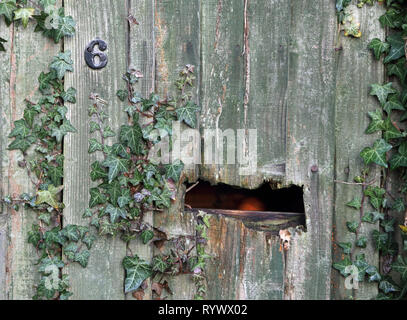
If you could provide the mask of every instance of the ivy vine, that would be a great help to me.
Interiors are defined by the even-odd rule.
[[[366,130],[366,134],[381,133],[381,137],[374,142],[372,146],[368,146],[361,151],[360,155],[364,162],[365,166],[360,175],[354,178],[353,184],[359,185],[362,193],[345,205],[359,211],[359,219],[346,222],[347,229],[354,234],[354,242],[342,242],[338,244],[343,250],[343,259],[333,265],[345,278],[351,274],[350,266],[356,266],[358,271],[356,280],[360,281],[377,282],[379,290],[378,299],[404,299],[407,292],[407,215],[406,206],[407,184],[407,132],[402,128],[402,124],[407,118],[407,70],[406,61],[407,53],[406,49],[407,31],[407,0],[388,0],[384,1],[364,0],[357,3],[360,8],[366,3],[372,5],[377,1],[386,7],[386,13],[379,18],[381,26],[389,31],[387,38],[383,40],[376,38],[371,40],[369,46],[376,60],[380,60],[384,63],[387,76],[392,82],[371,84],[370,95],[375,96],[380,104],[381,108],[368,113],[371,121]],[[366,260],[363,250],[371,238],[381,257],[380,268],[370,265]],[[343,25],[352,20],[346,13],[351,0],[336,0],[336,6],[339,22]],[[390,175],[393,170],[401,179],[400,197],[396,197],[389,192]],[[380,230],[375,230],[369,235],[360,235],[360,231],[362,223],[376,224],[380,223]],[[381,173],[381,179],[379,185],[373,185],[378,182],[368,176],[373,165],[379,166]],[[404,213],[405,219],[404,224],[396,227],[396,219],[391,217],[390,211]],[[395,236],[396,228],[400,229],[402,244],[398,244]],[[353,28],[353,32],[344,32],[348,35],[361,36],[360,32]],[[370,204],[371,210],[364,212],[366,201]],[[357,247],[362,250],[355,258],[354,254]]]
[[[196,299],[203,298],[205,293],[204,278],[205,261],[210,257],[205,252],[203,245],[207,240],[205,230],[210,226],[204,214],[197,215],[197,229],[195,235],[168,239],[167,233],[157,229],[142,219],[147,212],[163,211],[171,206],[172,201],[176,200],[177,190],[182,178],[183,163],[179,160],[164,164],[149,157],[150,150],[164,139],[172,136],[172,123],[178,120],[193,128],[197,126],[197,113],[200,109],[192,100],[192,88],[195,77],[193,65],[187,65],[181,72],[176,84],[178,95],[173,98],[162,100],[153,92],[147,99],[135,92],[135,85],[143,75],[131,66],[123,78],[126,82],[126,88],[118,91],[117,96],[120,100],[128,102],[124,110],[129,119],[121,126],[117,135],[118,141],[113,144],[108,144],[108,138],[115,137],[115,133],[106,123],[107,117],[104,108],[108,103],[93,92],[90,97],[93,103],[89,109],[90,120],[89,124],[90,134],[97,134],[98,138],[91,138],[89,142],[89,153],[101,152],[104,160],[92,162],[90,176],[98,185],[90,189],[89,209],[84,213],[84,217],[90,219],[90,225],[96,228],[100,235],[120,236],[127,243],[139,237],[145,245],[153,244],[162,249],[164,242],[171,242],[175,248],[166,253],[154,256],[150,264],[132,252],[124,258],[123,265],[126,275],[124,286],[125,293],[133,292],[135,298],[142,299],[149,277],[153,280],[152,289],[156,298],[160,298],[165,288],[168,293],[172,293],[167,282],[168,278],[180,274],[191,273],[197,285]],[[196,255],[192,254],[195,247]]]

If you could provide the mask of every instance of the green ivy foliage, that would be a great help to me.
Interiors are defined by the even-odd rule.
[[[28,0],[4,0],[0,2],[0,19],[3,17],[6,24],[8,27],[12,22],[21,23],[25,29],[26,28],[30,20],[36,21],[35,32],[41,32],[43,35],[52,39],[57,43],[64,37],[69,36],[73,36],[75,32],[75,22],[71,16],[65,16],[63,8],[56,8],[56,0],[40,0],[38,5]],[[4,51],[6,50],[4,46],[7,40],[0,38],[0,51]]]
[[[23,193],[15,199],[8,195],[2,201],[16,210],[23,206],[34,211],[37,216],[38,222],[33,225],[28,235],[28,242],[32,244],[39,254],[38,269],[41,276],[34,299],[66,299],[70,296],[68,279],[66,275],[61,276],[61,269],[70,261],[79,263],[83,267],[87,266],[90,254],[89,250],[95,238],[88,227],[73,225],[61,226],[61,216],[64,205],[61,201],[64,157],[62,151],[62,142],[65,134],[77,132],[66,116],[68,109],[64,102],[75,102],[76,89],[70,88],[65,91],[62,79],[67,71],[73,71],[72,62],[69,51],[56,55],[50,66],[49,72],[39,75],[39,87],[42,97],[36,102],[27,101],[22,118],[14,122],[14,127],[9,136],[12,140],[8,147],[9,150],[17,150],[23,154],[23,160],[19,162],[19,166],[26,169],[32,183],[35,187],[34,194]]]
[[[142,74],[131,67],[124,76],[128,88],[117,91],[118,100],[127,101],[125,109],[129,119],[120,128],[117,134],[107,124],[108,117],[104,109],[107,103],[96,94],[90,95],[93,103],[89,108],[90,121],[88,126],[93,137],[89,141],[89,153],[102,153],[101,159],[92,163],[90,177],[97,184],[90,189],[89,209],[83,214],[100,235],[108,235],[115,236],[120,234],[122,239],[127,242],[139,238],[144,245],[158,244],[169,239],[163,231],[159,231],[143,220],[145,213],[161,211],[169,208],[176,197],[184,165],[179,159],[168,164],[155,161],[149,157],[150,150],[161,141],[172,136],[172,122],[178,120],[193,128],[197,126],[197,113],[200,109],[192,100],[192,90],[194,77],[194,66],[188,65],[181,72],[176,84],[178,91],[177,97],[163,100],[155,92],[145,98],[135,92],[135,85]],[[194,257],[192,248],[188,248],[185,236],[170,240],[177,243],[177,249],[154,257],[151,262],[144,261],[136,254],[127,255],[123,261],[126,276],[124,286],[125,293],[132,293],[140,297],[140,292],[144,292],[145,280],[149,278],[153,279],[153,291],[156,297],[160,298],[164,288],[171,294],[166,278],[184,273],[192,273],[197,286],[197,298],[202,298],[205,292],[204,279],[204,267],[207,257],[204,253],[203,245],[207,239],[203,233],[202,224],[197,223],[197,235],[189,236],[202,244],[195,244],[197,253]]]
[[[354,243],[347,242],[337,244],[342,248],[344,256],[342,260],[332,265],[344,276],[349,276],[347,266],[353,265],[358,268],[358,281],[377,282],[380,293],[376,299],[403,299],[407,291],[407,269],[405,257],[407,248],[407,229],[406,225],[395,226],[395,219],[390,216],[390,210],[406,214],[407,177],[406,173],[407,163],[407,133],[403,128],[403,123],[407,118],[407,85],[406,81],[407,71],[406,59],[407,55],[407,0],[388,0],[382,1],[386,8],[386,13],[379,18],[381,26],[391,31],[385,40],[376,38],[371,40],[369,46],[375,59],[383,62],[390,82],[371,84],[370,95],[375,96],[380,104],[381,108],[369,113],[370,122],[365,134],[381,133],[381,137],[370,146],[366,146],[360,153],[366,167],[359,176],[354,179],[354,183],[360,185],[362,190],[361,196],[357,196],[346,205],[360,212],[360,220],[346,222],[349,232],[356,234]],[[363,253],[354,257],[354,251],[356,247],[365,248],[370,239],[382,258],[380,268],[370,265],[366,261]],[[396,171],[402,181],[403,186],[400,191],[402,197],[396,198],[387,191],[388,179],[391,171]],[[369,170],[373,164],[380,167],[382,178],[378,186],[372,184],[376,181],[369,181]],[[375,230],[369,235],[360,235],[361,223],[380,224],[380,230]],[[343,12],[351,2],[346,0],[336,0],[339,21],[343,15]],[[402,241],[401,245],[395,242],[395,228],[400,229]],[[373,5],[376,1],[372,0],[365,0],[358,3],[359,8],[365,4]],[[366,201],[372,210],[365,213]]]

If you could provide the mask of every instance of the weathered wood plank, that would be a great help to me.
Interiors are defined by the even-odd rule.
[[[155,64],[154,21],[154,16],[155,6],[154,1],[148,0],[131,0],[129,3],[129,14],[136,19],[137,23],[132,22],[129,18],[129,65],[141,71],[144,77],[140,79],[139,83],[135,85],[137,92],[146,97],[155,90]],[[151,246],[143,244],[140,238],[129,242],[129,247],[131,251],[147,261],[151,261],[153,256],[153,250]],[[153,213],[145,213],[144,217],[144,221],[153,225]],[[151,299],[151,283],[149,280],[149,286],[143,291],[145,292],[144,299]],[[133,299],[131,294],[127,294],[126,299]],[[146,120],[141,119],[142,122]]]
[[[94,185],[90,180],[89,175],[91,163],[96,160],[96,156],[88,154],[89,128],[89,121],[87,108],[90,104],[89,96],[91,92],[99,94],[102,98],[110,103],[105,110],[109,117],[109,125],[115,132],[127,118],[121,105],[116,96],[116,91],[124,87],[122,76],[126,70],[127,64],[126,52],[127,8],[126,1],[103,0],[85,1],[65,0],[66,15],[72,15],[77,24],[77,31],[75,37],[65,42],[65,50],[71,50],[74,63],[74,73],[68,75],[65,80],[66,88],[73,87],[78,89],[77,104],[69,106],[69,117],[72,123],[77,128],[78,133],[67,137],[64,143],[65,162],[64,199],[66,206],[64,213],[64,224],[80,224],[85,225],[89,222],[81,218],[83,213],[88,206],[90,187]],[[88,267],[84,269],[77,265],[70,265],[66,268],[71,280],[73,299],[124,299],[123,283],[124,279],[124,270],[121,263],[126,253],[126,244],[118,238],[99,237],[92,249]],[[108,45],[107,53],[109,61],[106,67],[100,70],[92,70],[85,63],[83,53],[88,43],[97,37],[106,41]],[[116,141],[111,138],[110,142]]]
[[[6,27],[5,23],[2,19],[0,22],[0,37],[9,41],[5,45],[8,51],[6,52],[0,53],[0,110],[1,114],[0,119],[0,189],[0,197],[2,200],[8,192],[8,179],[6,178],[8,175],[8,163],[9,163],[7,147],[8,143],[8,139],[7,137],[10,130],[10,119],[8,118],[10,107],[9,91],[10,91],[9,83],[10,67],[10,33],[12,35],[11,30]],[[2,204],[0,206],[0,286],[0,300],[5,300],[7,296],[6,279],[6,264],[8,240],[5,228],[7,222],[8,216],[7,208]]]
[[[247,228],[241,220],[217,215],[211,215],[209,220],[210,226],[208,234],[209,238],[206,252],[212,256],[212,260],[208,263],[206,272],[208,287],[207,297],[214,300],[223,299],[282,299],[284,290],[284,277],[282,265],[284,260],[283,253],[279,251],[279,241],[266,232],[260,232]]]
[[[200,130],[211,129],[246,129],[249,125],[247,117],[248,111],[244,109],[245,85],[245,67],[244,42],[244,30],[245,22],[244,13],[245,9],[244,0],[208,0],[201,3],[201,43],[202,47],[201,54],[201,97],[200,102],[202,109],[200,119]],[[200,177],[213,183],[220,182],[236,185],[247,185],[248,176],[238,176],[238,166],[233,165],[205,164],[202,158],[204,164],[200,166]],[[219,132],[214,136],[214,141],[224,144]]]
[[[39,95],[37,88],[37,78],[42,71],[46,71],[53,55],[60,50],[60,46],[45,38],[39,33],[34,33],[34,23],[30,23],[26,30],[20,23],[6,28],[1,20],[1,30],[0,36],[8,40],[6,53],[1,53],[0,76],[1,132],[2,178],[1,187],[3,195],[8,194],[17,196],[24,192],[33,192],[34,188],[31,184],[25,170],[18,167],[18,161],[22,160],[21,151],[11,151],[5,150],[10,142],[7,137],[15,121],[22,117],[25,106],[24,99],[27,98],[35,102]],[[4,208],[3,212],[8,216],[8,242],[6,262],[8,271],[5,285],[6,289],[5,294],[6,299],[31,299],[35,291],[35,286],[38,282],[38,276],[36,263],[38,256],[32,245],[27,243],[27,234],[36,219],[35,215],[32,211],[21,208],[18,212]]]
[[[306,214],[306,225],[307,231],[293,236],[291,248],[287,253],[286,284],[285,299],[329,299],[331,290],[331,232],[334,196],[333,189],[335,144],[334,146],[335,82],[335,59],[336,19],[334,2],[321,0],[311,2],[307,1],[290,1],[290,33],[291,39],[288,61],[289,67],[287,97],[287,129],[286,184],[292,183],[304,187],[304,198]],[[314,172],[310,171],[314,165]]]
[[[6,298],[6,265],[7,249],[8,245],[7,228],[7,216],[3,214],[0,214],[0,300],[5,300]]]
[[[370,121],[367,113],[381,107],[374,97],[369,95],[370,83],[383,83],[384,75],[383,64],[375,61],[373,56],[368,47],[370,40],[376,37],[385,40],[385,30],[381,28],[378,18],[383,14],[383,9],[379,6],[360,9],[353,6],[353,13],[355,21],[361,23],[362,37],[358,39],[346,38],[342,36],[341,40],[343,49],[338,53],[335,126],[336,130],[336,166],[335,175],[337,180],[351,182],[355,176],[359,176],[365,166],[359,154],[362,149],[373,144],[380,134],[365,135],[365,131]],[[352,200],[354,196],[362,196],[361,187],[336,183],[335,188],[335,211],[334,222],[335,242],[354,242],[355,236],[347,230],[346,221],[357,221],[359,217],[359,212],[346,206],[346,203]],[[377,284],[359,283],[359,289],[354,292],[344,289],[344,278],[335,271],[333,280],[334,282],[333,299],[345,299],[351,296],[358,299],[371,299],[377,294]],[[373,265],[378,265],[378,256],[373,247],[372,241],[368,241],[368,246],[364,251],[368,262]],[[360,236],[364,235],[370,240],[372,230],[379,227],[364,223],[360,231]],[[376,179],[379,186],[380,172],[372,167],[368,180]],[[334,245],[334,261],[341,261],[342,250]],[[365,211],[371,209],[365,200]],[[354,255],[358,254],[360,250],[355,250]]]
[[[278,180],[282,178],[269,170],[267,166],[285,164],[286,120],[286,108],[285,97],[287,88],[288,72],[288,48],[290,35],[287,20],[289,16],[289,1],[283,0],[274,1],[266,0],[247,1],[248,45],[247,49],[250,64],[246,68],[246,72],[251,78],[246,79],[248,94],[248,128],[257,128],[258,146],[258,178],[272,178]],[[228,107],[232,109],[233,105]]]
[[[193,99],[199,102],[200,76],[200,0],[177,0],[173,1],[163,0],[156,0],[155,5],[155,40],[156,62],[156,90],[163,97],[173,96],[177,93],[174,83],[178,76],[180,70],[187,64],[195,65],[195,73],[197,77],[193,94]],[[175,202],[168,211],[154,214],[154,226],[167,233],[169,238],[175,238],[181,236],[195,235],[195,222],[192,215],[183,213],[183,199],[185,188],[181,185]],[[170,286],[174,294],[170,299],[192,299],[195,292],[195,287],[189,275],[180,275],[170,281]],[[192,165],[185,167],[190,181],[197,179],[197,166]],[[168,242],[163,250],[168,251],[172,244]],[[160,253],[159,249],[154,249],[155,255]]]

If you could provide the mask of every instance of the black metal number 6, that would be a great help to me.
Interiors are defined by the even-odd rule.
[[[107,43],[104,41],[100,39],[95,39],[90,42],[85,50],[85,60],[88,66],[93,69],[100,69],[104,68],[107,64],[108,60],[107,56],[104,52],[107,48]],[[96,55],[99,59],[98,63],[95,62],[95,59]],[[99,49],[94,48],[97,45]]]

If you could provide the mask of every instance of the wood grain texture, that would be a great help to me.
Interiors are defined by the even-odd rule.
[[[155,76],[156,72],[155,67],[156,62],[155,55],[155,36],[154,26],[155,6],[154,1],[148,0],[130,0],[128,10],[130,15],[136,19],[137,23],[133,23],[129,19],[129,40],[128,45],[129,59],[129,65],[132,66],[143,73],[143,78],[140,79],[139,83],[135,85],[136,91],[140,93],[142,96],[147,97],[155,90]],[[153,254],[153,248],[149,245],[144,245],[140,238],[131,241],[128,245],[131,251],[146,261],[151,261]],[[144,214],[144,221],[152,225],[154,224],[153,219],[153,213],[149,212]],[[145,291],[144,299],[151,299],[151,281],[148,280],[149,284]],[[125,299],[133,299],[132,294],[127,294]],[[145,123],[148,119],[141,117],[140,121]]]
[[[64,224],[74,224],[87,225],[88,221],[82,218],[82,214],[88,206],[90,187],[94,185],[91,181],[89,176],[91,163],[97,159],[96,154],[88,155],[89,127],[88,107],[90,103],[89,97],[90,93],[98,93],[101,98],[109,102],[105,110],[109,117],[108,123],[116,133],[121,124],[127,122],[127,117],[123,110],[123,104],[116,98],[116,91],[126,87],[122,77],[127,67],[127,48],[126,44],[127,20],[127,1],[104,0],[86,1],[65,0],[66,15],[72,15],[77,24],[75,37],[65,40],[65,50],[71,50],[74,63],[74,72],[66,76],[65,83],[66,88],[73,87],[78,89],[77,103],[69,106],[68,116],[78,132],[67,137],[64,142],[65,161],[64,166],[65,173],[64,182],[64,200],[66,207],[64,211]],[[122,260],[126,254],[126,244],[120,239],[103,236],[98,238],[92,249],[88,267],[84,269],[77,265],[71,264],[66,270],[70,277],[73,295],[72,299],[124,299],[123,283],[124,279],[124,270],[122,266]],[[88,43],[97,37],[106,41],[108,45],[107,53],[109,61],[106,67],[100,70],[92,70],[85,63],[83,53]],[[117,138],[109,138],[107,143],[113,143]]]
[[[290,1],[290,30],[291,40],[288,59],[289,67],[287,97],[287,131],[286,184],[292,183],[303,187],[307,232],[293,236],[291,248],[287,254],[286,285],[285,299],[329,299],[331,291],[331,233],[334,196],[333,188],[335,147],[334,146],[335,84],[336,61],[335,57],[336,21],[334,2],[322,0],[312,1]],[[311,172],[311,167],[315,165],[319,168],[317,172]]]
[[[253,299],[282,299],[284,291],[284,277],[282,265],[284,260],[283,253],[279,251],[279,240],[265,232],[260,232],[247,228],[241,220],[220,216],[211,215],[209,220],[210,226],[208,234],[209,238],[206,251],[213,258],[207,265],[206,271],[208,290],[208,299],[218,300],[229,299],[238,299],[242,300]]]
[[[6,44],[7,52],[0,54],[1,63],[0,81],[1,135],[1,162],[2,166],[1,175],[1,183],[2,195],[9,194],[13,196],[17,196],[24,192],[29,192],[33,193],[34,189],[24,169],[18,167],[18,161],[22,160],[22,155],[20,151],[8,151],[7,147],[11,140],[7,138],[14,122],[22,117],[25,106],[24,99],[35,101],[40,95],[37,90],[37,79],[42,71],[47,71],[53,55],[60,51],[60,46],[55,44],[38,33],[34,33],[34,23],[30,23],[25,30],[20,23],[6,27],[1,20],[1,31],[0,36],[8,40]],[[5,298],[10,299],[31,299],[35,291],[35,286],[38,282],[38,276],[36,262],[38,258],[36,251],[27,241],[27,234],[33,224],[37,219],[32,211],[21,208],[18,212],[4,207],[2,212],[8,216],[8,241],[6,260],[7,271],[5,286]]]
[[[7,237],[8,239],[7,228],[7,216],[2,214],[0,214],[0,300],[6,300],[6,264],[7,248],[9,243]]]
[[[211,129],[245,129],[249,125],[248,120],[244,118],[245,74],[244,35],[244,0],[210,0],[201,2],[201,77],[200,102],[202,110],[200,116],[200,130]],[[200,166],[200,177],[213,183],[222,182],[234,185],[248,185],[247,177],[238,176],[238,168],[234,165],[204,164]],[[220,145],[224,143],[218,132],[213,139]],[[215,150],[219,147],[215,145]]]
[[[336,179],[340,181],[352,182],[354,177],[360,175],[362,170],[365,166],[359,154],[364,148],[373,144],[380,134],[365,135],[365,131],[370,121],[367,113],[381,108],[376,98],[369,95],[371,83],[382,83],[384,79],[384,71],[383,64],[375,60],[372,53],[368,48],[369,42],[374,38],[385,39],[385,31],[380,25],[378,19],[384,12],[383,8],[377,8],[365,7],[361,9],[353,8],[354,16],[357,22],[361,23],[362,37],[356,40],[351,38],[341,38],[343,48],[338,54],[335,127],[336,164],[335,173]],[[354,242],[355,236],[347,230],[346,221],[358,221],[360,212],[345,205],[357,195],[360,199],[362,195],[361,187],[336,183],[335,188],[335,207],[334,224],[335,242]],[[338,272],[334,271],[333,276],[334,285],[333,298],[338,299],[347,298],[351,295],[358,299],[368,299],[374,297],[377,293],[377,285],[373,283],[359,283],[359,289],[354,293],[344,288],[344,279]],[[368,247],[363,250],[369,263],[373,265],[378,265],[378,255],[373,246],[373,242],[368,240]],[[371,234],[374,229],[378,229],[378,225],[363,223],[359,234],[371,240]],[[380,172],[376,166],[371,166],[370,180],[376,179],[378,186],[380,181]],[[334,260],[340,262],[342,250],[334,245]],[[366,198],[364,208],[365,212],[372,210]],[[358,254],[360,250],[355,250],[353,259]]]
[[[199,102],[200,74],[200,0],[155,0],[155,41],[156,63],[156,91],[163,97],[175,96],[176,92],[174,83],[183,67],[187,64],[195,65],[195,73],[197,77],[193,94],[193,100]],[[173,238],[195,234],[195,221],[193,216],[183,212],[183,200],[185,189],[182,184],[178,190],[177,198],[169,210],[162,213],[154,213],[154,226],[167,233],[169,238]],[[170,299],[192,299],[195,293],[195,286],[192,281],[190,275],[182,275],[170,280],[170,286],[174,294]],[[186,166],[185,173],[190,181],[197,179],[197,166]],[[167,242],[163,251],[168,252],[172,247],[173,243]],[[154,254],[159,254],[160,250],[154,248]]]

